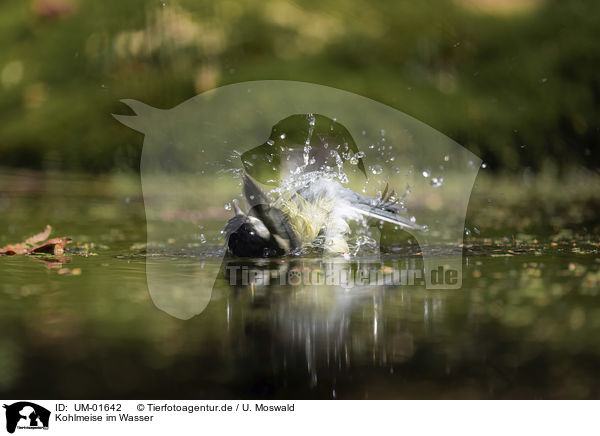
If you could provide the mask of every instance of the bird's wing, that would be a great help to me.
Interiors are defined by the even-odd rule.
[[[424,230],[428,227],[419,225],[403,217],[392,212],[364,204],[358,203],[351,205],[346,206],[355,212],[359,213],[362,215],[375,219],[391,223],[407,229],[420,230]]]
[[[407,212],[406,209],[399,205],[390,201],[393,193],[388,193],[388,188],[385,189],[383,195],[378,199],[365,196],[345,187],[338,183],[325,179],[321,179],[297,191],[311,201],[315,201],[320,198],[334,198],[337,202],[337,207],[345,208],[351,211],[373,219],[385,221],[399,226],[406,229],[420,230],[424,230],[428,227],[419,225],[406,218],[401,215]]]
[[[246,201],[250,207],[249,215],[254,216],[262,221],[270,232],[280,245],[287,250],[292,250],[300,248],[299,240],[292,229],[288,221],[280,210],[270,205],[270,201],[266,195],[252,180],[248,175],[244,175],[243,190]]]
[[[407,212],[406,209],[395,203],[390,202],[389,199],[392,195],[392,192],[386,197],[388,189],[387,185],[380,199],[376,199],[362,195],[346,188],[341,188],[340,197],[345,199],[347,207],[354,211],[364,216],[394,224],[406,229],[419,230],[424,230],[428,227],[419,225],[401,215]]]

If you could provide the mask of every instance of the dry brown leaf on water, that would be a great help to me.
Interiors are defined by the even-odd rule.
[[[50,225],[47,225],[44,231],[42,232],[32,236],[25,241],[25,244],[30,245],[34,245],[47,240],[49,237],[52,229]]]
[[[76,276],[81,275],[82,271],[81,272],[81,268],[75,268],[71,269],[67,268],[60,268],[57,273],[60,275],[72,275]]]
[[[28,250],[27,246],[23,243],[20,244],[8,245],[4,247],[0,248],[0,255],[4,255],[11,256],[17,254],[25,254],[29,251]]]
[[[33,235],[22,243],[10,245],[0,248],[0,255],[6,255],[10,256],[14,255],[48,253],[46,254],[58,255],[62,254],[66,245],[72,241],[71,238],[58,238],[48,239],[52,229],[48,224],[43,232]]]
[[[31,254],[44,253],[56,255],[60,255],[64,253],[64,249],[66,245],[73,241],[71,238],[53,238],[33,248],[28,252]]]

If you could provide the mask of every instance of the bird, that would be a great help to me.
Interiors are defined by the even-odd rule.
[[[417,231],[427,229],[404,217],[406,211],[395,199],[395,193],[386,187],[379,198],[373,198],[362,195],[345,186],[349,182],[348,175],[367,176],[363,159],[365,154],[361,153],[349,130],[336,120],[320,114],[309,113],[288,116],[274,125],[266,142],[241,154],[243,196],[249,208],[248,213],[244,213],[237,202],[233,201],[234,217],[229,220],[223,229],[228,254],[235,257],[272,257],[303,253],[315,248],[329,255],[349,255],[351,248],[350,240],[353,235],[351,224],[356,223],[365,228],[383,222],[398,228]],[[257,182],[267,186],[275,186],[268,195],[260,189]]]
[[[319,248],[329,255],[349,255],[351,247],[348,242],[352,222],[368,226],[381,222],[386,222],[407,230],[424,231],[427,227],[419,225],[402,215],[407,211],[393,200],[393,191],[389,191],[387,186],[378,199],[362,195],[344,186],[330,174],[319,171],[312,171],[283,181],[278,188],[272,190],[269,197],[248,174],[244,174],[242,182],[244,198],[250,209],[248,213],[244,213],[235,199],[233,203],[234,216],[228,221],[223,230],[226,236],[226,247],[228,254],[234,257],[274,257],[301,253],[312,248]]]

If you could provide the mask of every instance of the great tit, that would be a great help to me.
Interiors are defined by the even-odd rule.
[[[243,193],[246,201],[250,206],[249,214],[244,213],[235,200],[233,208],[235,216],[228,221],[224,229],[228,254],[238,257],[271,257],[300,252],[304,248],[322,248],[327,254],[348,254],[350,249],[348,239],[351,233],[350,223],[355,222],[367,227],[380,222],[390,223],[402,229],[425,230],[425,228],[402,216],[405,210],[390,200],[392,193],[387,194],[387,188],[379,199],[361,195],[343,186],[334,178],[318,172],[312,172],[304,175],[293,183],[285,183],[280,187],[271,191],[271,197],[267,196],[247,174],[243,178]]]
[[[250,210],[246,215],[234,201],[235,216],[229,220],[224,230],[228,252],[233,256],[244,257],[270,257],[297,252],[310,247],[322,248],[326,253],[345,254],[349,252],[348,239],[351,233],[350,224],[358,221],[364,228],[383,221],[404,229],[421,230],[425,229],[402,216],[406,211],[395,202],[393,192],[388,192],[387,186],[379,199],[361,195],[343,186],[339,181],[348,182],[344,163],[349,162],[355,173],[366,178],[363,156],[348,130],[335,120],[319,114],[296,114],[279,121],[273,128],[267,141],[241,155],[244,172],[243,181],[243,195]],[[255,180],[265,185],[275,185],[268,196],[257,186]]]

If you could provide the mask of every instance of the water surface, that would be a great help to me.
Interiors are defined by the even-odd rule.
[[[478,228],[466,240],[463,261],[463,286],[461,290],[433,291],[420,286],[281,286],[275,280],[269,285],[230,285],[222,277],[215,282],[211,300],[203,314],[184,322],[156,309],[146,287],[145,262],[171,262],[182,270],[222,265],[221,247],[198,243],[187,253],[169,249],[170,242],[165,239],[163,255],[149,257],[145,252],[145,216],[138,178],[124,174],[97,178],[5,172],[0,179],[0,245],[18,242],[52,224],[54,236],[71,236],[74,241],[63,258],[57,260],[30,256],[0,257],[0,392],[6,398],[572,398],[599,398],[600,392],[597,370],[600,365],[600,266],[599,239],[587,208],[594,208],[594,195],[573,198],[563,211],[553,211],[560,229],[544,218],[538,225],[522,224],[532,216],[548,217],[548,210],[539,207],[523,213],[523,204],[516,200],[497,206],[506,193],[492,195],[483,186],[473,194],[467,228]],[[304,271],[327,267],[327,262],[312,258],[245,262],[248,267]],[[419,266],[419,251],[409,249],[384,257],[385,265]],[[221,208],[209,211],[216,227],[222,225],[230,212]],[[571,216],[570,205],[579,211]],[[496,213],[489,206],[493,197]]]

